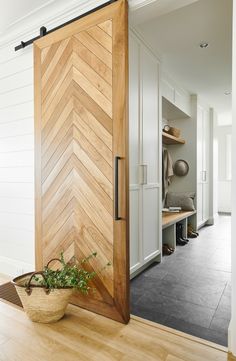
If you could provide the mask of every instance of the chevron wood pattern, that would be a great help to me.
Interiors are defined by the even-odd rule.
[[[68,36],[60,30],[61,38],[54,41],[48,35],[49,43],[39,40],[35,45],[35,76],[36,82],[35,99],[36,107],[36,197],[36,216],[37,250],[36,259],[38,269],[63,251],[68,262],[75,255],[79,260],[97,250],[98,256],[90,261],[86,268],[97,271],[97,275],[92,284],[97,290],[87,298],[78,295],[72,300],[75,303],[126,323],[129,317],[128,306],[128,257],[127,219],[128,214],[126,196],[127,173],[126,145],[124,141],[127,137],[126,112],[125,113],[127,76],[126,64],[127,50],[127,27],[119,25],[122,18],[124,25],[127,21],[127,1],[121,0],[115,4],[88,16],[92,24],[80,26],[84,19],[66,27],[75,29]],[[114,222],[114,158],[120,151],[124,160],[121,165],[122,179],[119,186],[122,191],[120,203],[120,211],[124,216],[122,221]],[[113,68],[117,61],[124,65],[120,68]],[[100,271],[109,261],[113,265]],[[120,136],[124,136],[122,145],[120,143]],[[121,92],[117,91],[119,85]],[[119,40],[123,39],[123,45]],[[123,244],[123,249],[119,244]]]

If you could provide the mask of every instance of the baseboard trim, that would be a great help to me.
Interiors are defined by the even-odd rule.
[[[148,262],[141,266],[130,274],[130,280],[131,280],[141,273],[151,265],[154,263],[160,263],[161,261],[161,254],[159,251],[159,253],[155,255],[153,259],[149,260]]]
[[[5,257],[0,256],[0,273],[4,274],[11,277],[16,277],[14,276],[20,275],[24,273],[31,272],[35,269],[35,265],[31,264],[17,260],[12,259]]]

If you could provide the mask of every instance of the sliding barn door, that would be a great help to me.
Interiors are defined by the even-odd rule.
[[[36,169],[36,268],[41,269],[51,258],[58,257],[63,250],[67,262],[74,256],[81,259],[96,251],[98,255],[86,267],[99,273],[92,283],[97,290],[88,297],[77,295],[73,298],[72,303],[122,322],[129,322],[129,257],[128,236],[129,232],[128,217],[128,175],[127,142],[128,137],[127,100],[127,5],[125,0],[120,0],[88,15],[36,41],[34,45],[35,73]],[[100,272],[99,271],[110,261],[112,265]]]

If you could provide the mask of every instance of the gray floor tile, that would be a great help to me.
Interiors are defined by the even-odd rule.
[[[223,332],[226,333],[228,332],[229,324],[229,319],[223,318],[213,317],[210,327],[210,329],[217,331]]]
[[[161,265],[157,263],[156,263],[151,267],[149,267],[146,271],[145,270],[144,277],[149,278],[154,278],[155,280],[162,279],[165,277],[168,271],[165,269],[160,267]]]
[[[177,284],[163,280],[162,285],[158,287],[161,294],[179,300],[186,301],[198,305],[211,308],[216,309],[219,303],[222,296],[224,290],[224,286],[220,287],[214,286],[208,287],[205,285],[201,287],[194,287],[194,285],[191,287],[184,285],[180,283]]]
[[[176,251],[171,256],[163,258],[163,262],[160,264],[155,263],[140,275],[131,281],[131,307],[132,313],[145,318],[211,341],[227,346],[227,331],[230,318],[231,309],[230,298],[231,294],[230,243],[230,217],[220,217],[217,224],[212,227],[204,227],[200,232],[200,236],[196,239],[191,239],[188,245],[181,247],[177,247]]]
[[[174,317],[170,317],[165,320],[165,325],[167,326],[178,330],[189,334],[194,336],[208,340],[212,342],[214,342],[223,346],[228,346],[227,343],[228,342],[227,337],[227,332],[226,332],[219,330],[214,330],[196,325],[190,323],[183,320],[180,320]]]
[[[147,307],[143,307],[136,304],[131,306],[131,314],[138,316],[142,315],[142,318],[165,325],[165,323],[168,317],[168,315],[158,312],[151,310]]]
[[[184,302],[171,298],[164,296],[160,294],[159,289],[155,289],[157,290],[146,291],[143,296],[138,299],[137,305],[143,307],[147,306],[154,312],[158,312],[178,318],[203,327],[209,327],[213,316],[216,310],[209,308],[193,304],[189,302]]]

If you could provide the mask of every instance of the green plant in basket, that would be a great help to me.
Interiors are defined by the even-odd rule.
[[[70,263],[65,262],[63,253],[62,252],[59,259],[54,259],[49,262],[42,272],[43,278],[39,277],[36,275],[32,278],[37,284],[50,290],[56,289],[67,288],[72,288],[84,294],[88,294],[91,289],[89,282],[96,276],[97,272],[93,271],[93,272],[86,271],[83,266],[86,263],[91,259],[96,257],[98,253],[94,252],[92,254],[85,258],[80,261],[74,257]],[[48,267],[50,262],[56,260],[60,261],[61,265],[60,269],[54,270]],[[100,273],[106,266],[99,271]],[[106,264],[110,266],[110,263]],[[93,291],[95,290],[93,287]]]
[[[110,264],[109,263],[104,267],[96,272],[87,271],[85,265],[90,260],[97,256],[97,252],[95,252],[80,261],[74,257],[70,263],[66,263],[62,252],[60,258],[56,258],[49,261],[42,271],[28,273],[14,278],[12,282],[13,283],[20,298],[25,311],[29,318],[34,322],[49,323],[58,321],[64,316],[66,308],[69,302],[74,290],[76,290],[83,294],[88,294],[90,290],[93,291],[96,289],[90,287],[90,282],[93,278]],[[59,268],[55,270],[50,267],[51,262],[56,261],[60,262]]]

